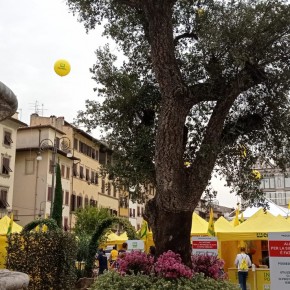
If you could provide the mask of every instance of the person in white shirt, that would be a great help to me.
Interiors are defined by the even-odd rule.
[[[248,274],[248,268],[252,265],[251,261],[249,257],[245,252],[245,247],[241,247],[240,250],[240,254],[237,254],[235,261],[235,265],[238,269],[238,278],[240,287],[242,290],[246,290],[246,282]],[[243,265],[243,261],[244,259],[246,263],[246,267],[244,266]]]

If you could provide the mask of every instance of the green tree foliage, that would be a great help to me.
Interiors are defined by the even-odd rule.
[[[97,51],[97,61],[91,70],[98,85],[99,96],[106,98],[102,104],[94,100],[86,102],[86,111],[79,114],[79,120],[91,128],[102,126],[115,153],[113,165],[107,168],[118,176],[121,183],[135,189],[135,199],[143,196],[138,185],[150,183],[156,185],[156,195],[146,206],[145,215],[154,233],[154,239],[159,253],[170,249],[177,250],[188,264],[190,260],[188,244],[192,212],[209,184],[212,174],[219,173],[225,176],[228,185],[250,203],[260,204],[264,201],[259,188],[259,181],[252,173],[252,168],[258,160],[273,160],[283,169],[289,161],[290,155],[286,153],[290,147],[289,107],[290,61],[290,8],[287,0],[234,0],[230,1],[200,0],[67,0],[68,5],[89,30],[100,24],[104,25],[104,34],[114,39],[125,57],[124,64],[117,66],[116,59],[107,46]]]
[[[111,217],[111,215],[109,209],[100,207],[100,208],[89,206],[84,208],[80,208],[75,212],[75,216],[76,220],[74,230],[75,234],[80,237],[85,235],[90,236],[92,236],[96,229],[103,220],[107,218]]]
[[[56,179],[55,192],[54,196],[53,205],[52,217],[56,222],[57,224],[61,229],[62,225],[62,213],[63,207],[62,209],[63,203],[63,197],[61,179],[61,172],[59,163],[57,163],[56,166]]]
[[[113,216],[102,220],[94,231],[89,244],[88,253],[86,260],[85,269],[85,273],[89,278],[92,274],[92,271],[94,266],[95,256],[98,248],[100,244],[101,239],[110,228],[115,224],[121,224],[126,232],[129,240],[134,240],[138,239],[135,229],[127,219]]]

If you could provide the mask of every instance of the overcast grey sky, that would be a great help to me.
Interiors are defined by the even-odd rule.
[[[78,110],[84,109],[85,100],[98,97],[93,89],[96,85],[88,69],[96,62],[95,50],[109,41],[101,37],[101,29],[91,31],[87,34],[82,23],[77,22],[77,18],[70,13],[64,1],[60,0],[0,0],[0,81],[6,85],[16,94],[19,104],[19,112],[21,121],[29,124],[29,116],[38,109],[38,114],[48,116],[53,115],[65,117],[68,122],[72,122]],[[221,205],[236,206],[237,198],[233,195],[226,194],[229,190],[223,186],[223,182],[213,180],[214,189],[219,191],[218,198]],[[59,59],[65,59],[69,61],[71,66],[71,73],[64,77],[58,76],[53,70],[54,62]],[[111,49],[116,49],[111,42]]]
[[[82,23],[77,22],[77,18],[70,13],[64,1],[60,0],[0,0],[0,80],[5,84],[16,94],[19,104],[20,119],[28,124],[30,114],[35,111],[35,105],[38,104],[39,114],[49,115],[65,116],[67,121],[72,121],[78,110],[84,108],[84,101],[88,98],[93,98],[97,95],[92,91],[96,84],[91,78],[89,71],[96,59],[94,50],[108,41],[101,38],[101,31],[93,30],[87,35]],[[71,65],[71,71],[69,75],[60,78],[54,71],[53,66],[57,59],[67,59]]]

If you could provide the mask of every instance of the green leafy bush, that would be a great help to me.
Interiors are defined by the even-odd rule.
[[[95,283],[91,286],[91,290],[135,290],[201,290],[239,290],[238,286],[235,285],[226,280],[215,280],[211,278],[204,277],[203,273],[195,275],[192,279],[183,278],[175,279],[170,279],[160,278],[148,275],[139,274],[135,275],[125,275],[123,276],[116,272],[112,271],[99,276]]]
[[[20,234],[13,234],[8,237],[7,258],[6,267],[11,270],[24,272],[29,275],[30,279],[29,289],[46,290],[52,289],[57,290],[73,289],[76,279],[76,271],[75,264],[77,248],[75,237],[70,233],[59,231],[37,232],[27,232],[25,231]]]

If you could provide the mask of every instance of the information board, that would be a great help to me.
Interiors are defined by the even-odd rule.
[[[144,251],[145,247],[144,246],[144,241],[142,240],[128,240],[127,242],[128,246],[127,251],[130,252],[133,250],[135,250]]]
[[[217,239],[216,237],[202,236],[198,237],[192,237],[191,242],[192,240],[192,254],[203,254],[216,255],[218,254]]]
[[[269,236],[268,245],[269,253],[270,271],[271,289],[288,290],[290,289],[290,233],[269,233],[268,238]]]

